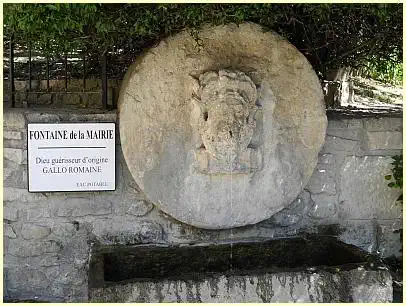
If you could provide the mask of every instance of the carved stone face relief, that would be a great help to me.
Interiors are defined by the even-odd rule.
[[[217,72],[211,71],[200,75],[199,80],[200,87],[198,97],[193,98],[193,102],[199,107],[201,113],[198,124],[198,131],[202,139],[202,144],[196,153],[199,161],[199,167],[201,172],[210,174],[233,173],[248,173],[257,169],[259,161],[257,150],[249,146],[256,127],[256,123],[255,116],[259,108],[256,104],[257,96],[257,90],[255,85],[249,77],[242,72],[226,70],[221,70]]]
[[[295,47],[278,35],[255,24],[245,23],[203,27],[199,33],[201,48],[197,47],[195,40],[187,30],[167,38],[155,48],[141,57],[130,67],[123,81],[118,102],[121,147],[129,170],[136,183],[145,196],[161,210],[182,222],[198,227],[210,229],[230,228],[254,224],[270,217],[293,202],[306,185],[315,168],[320,150],[323,144],[327,123],[319,79],[306,59]]]

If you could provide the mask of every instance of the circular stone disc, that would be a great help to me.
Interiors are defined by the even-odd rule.
[[[185,223],[198,227],[212,229],[229,228],[256,223],[268,218],[291,203],[306,185],[315,167],[319,152],[324,142],[327,121],[325,113],[322,90],[317,76],[304,56],[291,44],[275,33],[265,31],[258,25],[247,23],[238,26],[234,24],[203,28],[198,35],[198,43],[186,30],[163,41],[140,58],[131,66],[124,79],[119,98],[119,119],[122,150],[129,169],[136,182],[154,204],[171,216]]]

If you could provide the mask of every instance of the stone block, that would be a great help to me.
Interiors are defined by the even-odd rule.
[[[372,156],[391,157],[395,155],[399,155],[402,154],[402,150],[401,149],[395,150],[383,149],[385,150],[367,150],[360,156]]]
[[[359,150],[359,145],[358,141],[349,139],[347,139],[335,136],[328,136],[327,134],[324,146],[321,152],[322,154],[329,153],[333,154],[342,153],[351,153],[356,154]]]
[[[35,104],[48,105],[53,104],[52,94],[51,93],[48,93],[44,94],[40,94],[35,102]]]
[[[329,136],[334,137],[338,137],[344,139],[353,140],[358,141],[360,137],[360,129],[352,129],[346,128],[348,129],[327,129],[326,134]]]
[[[282,211],[277,213],[270,218],[269,221],[267,221],[262,222],[261,225],[262,227],[264,224],[264,222],[267,222],[272,224],[275,226],[285,227],[293,225],[299,222],[302,217],[302,216],[299,215],[291,212],[292,211],[286,210],[288,211],[283,210]]]
[[[57,240],[48,240],[50,241],[45,241],[42,245],[45,253],[60,253],[63,248],[63,244],[61,241]]]
[[[322,193],[330,195],[332,195],[336,194],[336,185],[334,177],[334,173],[328,170],[322,168],[326,168],[328,167],[323,167],[323,165],[318,165],[310,179],[309,182],[306,187],[312,194],[317,194]]]
[[[361,129],[363,126],[363,119],[329,119],[328,124],[327,130],[329,131],[334,130],[354,130]]]
[[[364,126],[367,131],[402,131],[403,122],[402,118],[380,117],[382,118],[372,118],[364,119]]]
[[[324,167],[323,169],[335,169],[337,163],[335,154],[320,154],[318,160],[318,165],[320,165]]]
[[[401,232],[403,231],[402,220],[398,219],[399,220],[378,220],[379,224],[378,245],[378,252],[381,257],[388,257],[393,256],[398,257],[402,257],[402,237]]]
[[[7,265],[4,265],[3,268],[3,303],[7,297],[9,296],[8,292],[8,269]]]
[[[46,294],[47,288],[51,283],[47,278],[44,272],[39,269],[24,267],[16,268],[9,269],[8,274],[8,284],[9,289],[16,289],[21,290],[20,292],[21,296],[26,296],[31,294],[33,298],[36,295]]]
[[[21,164],[24,165],[28,165],[28,151],[26,147],[24,150],[23,148],[23,160]],[[24,168],[27,169],[28,172],[28,167]]]
[[[80,106],[81,104],[81,96],[78,94],[71,94],[67,95],[61,94],[63,95],[57,94],[54,95],[54,100],[56,104],[61,103],[59,104],[67,105],[71,105]]]
[[[153,208],[154,207],[153,204],[147,201],[141,200],[132,200],[126,212],[126,214],[137,216],[144,216],[150,212]]]
[[[360,119],[350,118],[352,119],[348,119],[347,128],[350,129],[360,129],[364,127],[364,119]]]
[[[339,215],[341,219],[374,219],[372,218],[386,219],[399,218],[402,214],[400,206],[395,204],[396,200],[399,195],[399,191],[388,187],[388,181],[383,178],[391,172],[392,164],[391,166],[392,159],[388,157],[370,156],[360,157],[353,156],[346,157],[340,172],[340,198]]]
[[[367,132],[367,148],[370,150],[401,150],[403,146],[402,143],[402,132],[388,131],[384,131],[382,132]]]
[[[65,223],[59,223],[52,227],[52,235],[57,237],[60,239],[67,240],[69,239],[76,234],[79,229],[79,223],[67,222],[63,222]]]
[[[25,123],[26,123],[24,114],[21,111],[17,110],[8,109],[4,111],[3,116],[3,125],[5,129],[18,130],[25,129]]]
[[[116,122],[117,118],[117,116],[116,112],[106,112],[108,113],[88,114],[70,114],[68,120],[72,122],[78,122],[76,121],[85,122]],[[118,132],[118,128],[116,128],[117,133]]]
[[[282,227],[286,227],[294,225],[299,223],[302,219],[311,204],[311,200],[309,192],[305,190],[301,192],[301,193],[295,201],[286,208],[279,212],[275,214],[269,219],[258,224],[261,227],[269,228]]]
[[[392,278],[388,272],[384,270],[378,271],[368,271],[364,269],[355,269],[350,271],[342,272],[344,280],[346,279],[348,286],[348,294],[351,298],[351,303],[361,303],[368,302],[372,303],[383,302],[392,302],[393,297],[392,286]]]
[[[71,265],[71,268],[82,270],[85,274],[89,271],[87,266],[89,258],[90,247],[89,242],[90,238],[87,231],[81,231],[83,230],[76,231],[76,227],[74,232],[70,232],[66,231],[65,234],[72,234],[72,236],[60,236],[59,240],[63,242],[63,246],[61,250],[58,254],[64,260]],[[64,230],[68,230],[65,227]]]
[[[27,148],[27,142],[24,140],[15,140],[3,139],[3,147],[6,148],[12,148],[26,150]]]
[[[50,267],[57,266],[64,262],[64,258],[61,258],[60,254],[50,253],[49,254],[45,253],[40,256],[26,257],[22,257],[6,256],[5,261],[9,263],[10,266],[18,265],[19,266],[27,266],[38,268],[44,270],[42,267]]]
[[[186,302],[197,302],[210,303],[221,302],[226,303],[245,302],[258,303],[281,302],[307,302],[314,301],[323,302],[323,296],[314,292],[318,286],[310,282],[316,278],[311,279],[306,277],[300,273],[291,274],[285,273],[273,274],[269,274],[251,277],[247,276],[236,276],[232,275],[228,276],[221,275],[216,277],[209,277],[198,282],[180,281],[170,282],[166,281],[158,282],[148,282],[144,286],[138,282],[125,285],[116,285],[107,289],[91,289],[91,302],[162,302],[166,303],[171,302],[177,303]]]
[[[3,172],[3,186],[6,187],[14,187],[24,189],[28,188],[28,182],[27,167],[24,165],[15,164],[15,163],[8,161],[10,160],[5,160],[3,164],[4,167]]]
[[[109,200],[105,200],[99,199],[99,201],[95,201],[94,196],[89,197],[73,197],[67,198],[60,203],[58,203],[59,207],[57,207],[56,211],[56,215],[61,217],[74,216],[72,217],[91,215],[104,215],[112,213],[112,204]]]
[[[314,203],[310,208],[308,214],[311,218],[319,220],[328,219],[334,216],[337,212],[337,196],[333,196],[325,193],[322,193],[318,194],[312,194],[311,197]]]
[[[16,201],[23,202],[27,202],[28,192],[26,189],[23,189],[11,187],[4,187],[3,192],[3,201],[8,202]]]
[[[3,223],[4,236],[9,237],[7,238],[13,239],[17,238],[17,236],[14,230],[11,225],[7,223]]]
[[[124,284],[114,284],[105,288],[90,288],[90,302],[117,302],[121,303],[130,302],[171,302],[178,303],[182,302],[227,303],[239,303],[246,302],[256,303],[317,302],[350,302],[354,301],[361,302],[392,302],[392,280],[388,271],[369,271],[361,268],[337,273],[331,273],[320,271],[312,273],[298,272],[263,273],[259,275],[249,276],[224,275],[210,276],[198,281],[170,280],[160,280],[144,282],[136,281]]]
[[[377,246],[377,229],[375,225],[372,221],[368,220],[353,220],[351,221],[341,221],[340,228],[342,232],[339,234],[338,238],[345,243],[354,245],[359,247],[366,251],[371,253],[376,252]]]
[[[44,245],[44,244],[34,240],[28,240],[14,239],[10,244],[9,242],[7,253],[16,257],[21,257],[23,258],[37,256],[44,254],[46,251]]]
[[[329,119],[328,122],[327,130],[343,129],[347,129],[348,127],[348,119]]]
[[[3,182],[5,182],[9,179],[11,178],[11,180],[13,176],[16,172],[18,168],[18,164],[15,163],[8,160],[4,160],[3,167]],[[10,186],[13,187],[15,186]]]
[[[27,81],[14,80],[16,81],[14,81],[15,85],[14,83],[15,89],[15,91],[25,91],[27,90],[29,86]]]
[[[38,112],[31,112],[27,114],[27,122],[32,123],[59,123],[61,120],[59,115],[58,114],[54,114]]]
[[[28,202],[32,203],[41,201],[45,201],[47,200],[47,196],[45,194],[41,193],[29,193],[27,189],[16,188],[12,187],[4,187],[3,192],[3,201],[7,202],[11,202],[16,201],[25,203]]]
[[[23,238],[27,240],[38,239],[42,239],[50,235],[51,231],[49,227],[41,225],[39,225],[31,223],[24,223],[21,228],[21,234]]]
[[[10,241],[11,243],[12,241],[12,240],[8,238],[9,237],[3,235],[3,262],[5,257],[6,259],[6,254],[10,253],[9,252]],[[5,263],[5,266],[7,266],[7,263]]]
[[[25,102],[26,100],[27,105],[31,106],[39,103],[38,102],[38,101],[40,94],[27,94],[25,98]]]
[[[37,221],[45,219],[43,218],[47,218],[51,217],[51,213],[50,208],[49,208],[47,203],[41,203],[41,205],[29,206],[28,208],[27,206],[20,209],[21,219],[28,221]]]
[[[18,219],[18,208],[13,206],[12,204],[8,204],[8,205],[3,206],[3,218],[4,220],[13,221],[17,221]]]
[[[23,135],[22,132],[12,131],[3,131],[3,137],[4,139],[13,140],[21,140],[23,139]]]
[[[69,263],[65,263],[61,262],[59,266],[48,267],[44,269],[46,274],[47,278],[55,280],[56,285],[64,287],[66,285],[71,286],[75,286],[82,285],[86,279],[85,275],[83,275],[83,272],[79,271]]]
[[[28,105],[27,104],[27,100],[28,96],[26,92],[17,92],[16,91],[15,96],[16,105],[21,108],[26,109]]]
[[[102,243],[109,244],[122,244],[127,245],[143,243],[155,243],[163,241],[163,230],[160,224],[148,221],[139,221],[120,218],[122,219],[101,219],[95,220],[92,224],[93,229],[92,232]]]
[[[40,257],[38,261],[37,266],[42,267],[49,267],[58,266],[63,262],[60,257],[59,254],[54,254],[50,253],[52,254],[45,254],[41,256]]]
[[[4,159],[5,159],[15,162],[13,163],[21,164],[26,160],[26,156],[24,156],[24,150],[20,149],[10,148],[4,148],[3,151],[4,156],[3,154]]]

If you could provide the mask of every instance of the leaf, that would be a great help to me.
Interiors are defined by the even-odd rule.
[[[79,48],[99,53],[99,45],[122,49],[128,53],[149,47],[148,43],[165,34],[172,34],[184,28],[198,27],[203,24],[222,24],[230,22],[238,23],[248,21],[260,24],[284,35],[298,50],[308,50],[306,56],[313,66],[318,76],[323,77],[329,69],[345,65],[368,66],[367,73],[381,79],[401,83],[403,75],[402,62],[403,52],[403,20],[402,3],[393,3],[382,6],[371,4],[343,4],[339,3],[325,4],[281,4],[277,3],[267,4],[252,3],[248,4],[190,3],[175,4],[69,3],[5,3],[3,9],[5,38],[15,34],[15,40],[22,44],[28,43],[30,37],[36,37],[37,43],[46,44],[50,37],[54,39],[52,49],[60,51],[67,41],[76,40],[84,33],[93,39],[81,39]],[[134,26],[135,22],[143,26],[138,28]],[[84,27],[90,31],[83,31]],[[41,25],[38,20],[44,21]]]
[[[55,5],[49,4],[47,5],[46,6],[46,7],[52,10],[58,10],[58,9]]]

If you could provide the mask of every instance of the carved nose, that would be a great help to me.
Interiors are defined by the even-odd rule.
[[[237,130],[236,132],[235,127],[233,129],[233,124],[231,124],[228,122],[221,122],[217,124],[216,129],[217,134],[219,139],[229,140],[235,138],[237,134]]]
[[[229,140],[233,138],[235,138],[236,134],[234,131],[229,128],[225,129],[218,130],[218,133],[217,133],[220,139]]]

